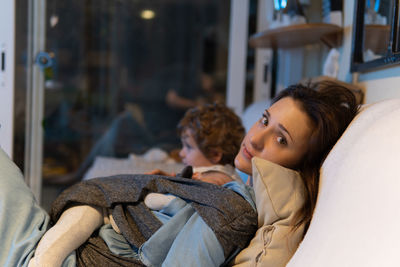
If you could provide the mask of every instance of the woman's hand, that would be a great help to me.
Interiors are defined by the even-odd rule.
[[[194,180],[198,180],[218,185],[222,185],[229,182],[233,181],[231,177],[223,173],[215,171],[209,171],[211,172],[200,173],[198,172],[193,174],[192,179]]]

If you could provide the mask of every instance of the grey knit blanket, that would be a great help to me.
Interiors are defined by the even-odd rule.
[[[51,218],[55,222],[66,208],[76,203],[94,205],[110,209],[116,223],[126,240],[137,249],[163,225],[144,204],[143,199],[149,192],[169,193],[177,196],[190,203],[197,212],[213,231],[224,250],[224,254],[226,258],[235,252],[246,247],[257,230],[257,213],[244,198],[232,190],[212,184],[184,178],[153,175],[119,175],[109,177],[93,179],[76,184],[63,192],[52,205]],[[137,260],[120,257],[111,253],[103,241],[94,233],[92,237],[77,250],[77,264],[85,266],[129,266],[142,265]]]

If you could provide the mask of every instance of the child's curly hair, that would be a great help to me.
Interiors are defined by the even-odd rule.
[[[192,131],[193,137],[202,153],[208,158],[211,158],[213,152],[222,152],[222,157],[218,164],[229,164],[233,165],[235,157],[239,150],[240,146],[245,134],[245,130],[239,117],[229,108],[223,104],[219,103],[215,103],[213,104],[206,104],[193,108],[189,109],[181,120],[178,125],[178,132],[181,136],[185,130],[188,129]]]

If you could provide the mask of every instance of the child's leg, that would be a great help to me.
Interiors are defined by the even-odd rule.
[[[36,249],[34,257],[30,261],[29,266],[60,266],[67,256],[81,245],[90,237],[93,232],[103,224],[103,218],[102,209],[98,207],[86,205],[78,205],[70,208],[63,212],[56,224],[50,229],[45,234],[40,241]]]

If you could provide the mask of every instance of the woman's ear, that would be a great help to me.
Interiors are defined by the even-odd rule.
[[[219,164],[222,158],[223,154],[221,151],[214,150],[210,152],[209,160],[214,164]]]

